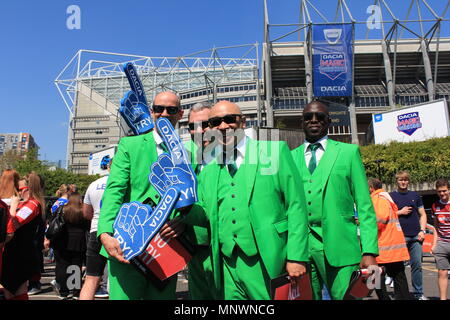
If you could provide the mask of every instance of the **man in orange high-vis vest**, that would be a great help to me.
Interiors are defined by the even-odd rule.
[[[397,213],[398,209],[396,205],[388,193],[383,190],[381,181],[374,178],[369,178],[368,183],[372,201],[376,213],[378,228],[378,236],[379,256],[375,258],[379,265],[384,267],[388,276],[393,278],[394,282],[394,294],[395,300],[414,300],[409,292],[407,280],[405,273],[404,261],[409,259],[409,255],[401,226],[399,222]],[[380,282],[381,288],[376,290],[377,295],[380,300],[390,300],[389,296],[386,291],[385,281],[383,276]]]

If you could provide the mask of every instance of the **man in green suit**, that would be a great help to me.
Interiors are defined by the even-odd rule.
[[[292,151],[293,157],[303,180],[307,208],[309,232],[309,244],[311,268],[311,280],[315,299],[321,299],[321,292],[324,282],[330,292],[332,299],[342,299],[348,287],[352,272],[360,268],[365,268],[371,265],[376,265],[375,258],[378,254],[377,229],[376,217],[367,186],[367,181],[358,146],[339,142],[328,139],[327,135],[330,119],[327,106],[322,101],[314,101],[306,106],[303,112],[305,139],[304,144]],[[358,240],[357,229],[354,217],[354,210],[356,204],[360,226],[360,240]]]
[[[175,299],[176,277],[161,291],[148,281],[124,258],[118,241],[113,236],[113,224],[122,204],[133,201],[138,201],[142,202],[150,198],[154,204],[158,204],[160,196],[149,182],[150,167],[157,159],[158,155],[166,150],[163,141],[155,129],[137,136],[125,137],[121,139],[116,153],[102,201],[97,233],[103,245],[101,253],[108,258],[108,267],[110,287],[110,300],[164,299]],[[160,117],[167,117],[174,127],[183,114],[178,96],[171,92],[162,92],[155,96],[151,112],[154,122]],[[172,237],[180,232],[178,220],[174,219],[160,230],[161,237]]]
[[[188,265],[189,277],[189,291],[191,300],[212,300],[219,299],[220,296],[215,287],[213,277],[210,254],[210,232],[209,228],[198,226],[188,226],[185,232],[189,239],[195,247],[196,251]],[[206,155],[205,150],[209,143],[204,137],[204,133],[209,130],[208,121],[209,115],[212,105],[208,102],[202,102],[194,105],[189,112],[188,119],[188,123],[191,139],[185,146],[188,151],[191,155],[191,164],[197,176],[197,183],[201,184],[201,176],[202,169],[208,160],[203,157]]]
[[[308,259],[307,222],[304,194],[302,190],[302,183],[286,143],[277,141],[273,142],[252,140],[244,135],[245,118],[238,106],[228,101],[220,101],[212,108],[209,118],[209,127],[215,130],[215,137],[225,152],[203,168],[199,191],[199,201],[186,216],[186,221],[195,224],[209,224],[211,233],[212,266],[216,288],[222,288],[225,300],[248,299],[270,299],[270,279],[277,277],[286,272],[296,281],[306,272],[306,263]]]

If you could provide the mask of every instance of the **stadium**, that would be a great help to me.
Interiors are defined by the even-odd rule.
[[[130,88],[121,67],[124,62],[132,61],[136,66],[150,101],[160,91],[172,90],[180,96],[183,109],[189,109],[195,102],[229,100],[238,104],[247,118],[247,127],[281,129],[280,137],[289,141],[290,147],[297,147],[302,141],[301,128],[302,110],[306,104],[314,99],[313,30],[318,26],[334,24],[348,25],[352,33],[351,60],[352,94],[345,96],[334,96],[329,94],[321,99],[330,102],[333,124],[329,131],[329,136],[337,140],[361,144],[368,144],[368,135],[373,114],[420,103],[442,99],[450,99],[450,38],[440,36],[449,25],[447,15],[450,1],[436,9],[425,0],[404,1],[408,6],[406,11],[394,12],[387,0],[375,0],[365,21],[356,20],[350,9],[348,0],[335,0],[335,7],[325,12],[317,7],[318,1],[300,0],[299,4],[300,20],[295,24],[271,24],[266,1],[264,1],[264,25],[263,44],[257,43],[214,48],[179,57],[150,57],[127,54],[82,50],[72,57],[54,81],[70,115],[68,131],[67,154],[68,168],[75,173],[87,173],[89,154],[116,144],[120,138],[129,134],[129,130],[119,116],[120,99]],[[187,110],[179,126],[182,137],[187,140]]]

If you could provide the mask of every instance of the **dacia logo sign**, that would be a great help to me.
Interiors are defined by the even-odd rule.
[[[323,93],[328,93],[345,92],[347,90],[346,86],[342,85],[343,86],[320,86],[320,91]]]
[[[341,37],[342,33],[342,29],[325,29],[323,30],[325,39],[328,43],[329,44],[333,44],[331,45],[337,44]]]
[[[398,131],[402,132],[410,136],[417,130],[422,127],[422,124],[420,120],[419,113],[420,112],[409,112],[411,113],[402,114],[397,116],[397,127]]]

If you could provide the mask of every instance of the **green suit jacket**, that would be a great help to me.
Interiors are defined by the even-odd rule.
[[[153,131],[139,136],[123,137],[120,141],[111,169],[107,184],[102,200],[102,205],[99,218],[97,235],[107,232],[113,232],[113,224],[122,204],[133,201],[138,201],[142,202],[149,197],[156,205],[159,201],[160,197],[158,193],[149,182],[149,177],[151,166],[157,160],[157,156],[156,146],[153,135]],[[102,254],[107,256],[106,250],[102,249]]]
[[[209,228],[204,227],[200,226],[193,226],[187,225],[185,233],[188,239],[192,244],[197,245],[210,245],[210,235]],[[189,140],[184,146],[188,153],[192,168],[195,172],[199,164],[197,162],[197,152],[198,148],[192,140]],[[199,172],[196,177],[198,186],[201,182],[201,172]]]
[[[246,198],[249,207],[251,225],[260,256],[270,277],[274,278],[285,272],[285,265],[287,260],[300,261],[308,261],[307,219],[305,209],[305,203],[302,182],[298,173],[287,145],[283,142],[277,142],[257,141],[248,139],[245,160],[246,166]],[[186,222],[201,225],[210,225],[211,233],[212,262],[215,284],[220,287],[222,279],[222,270],[219,245],[218,184],[220,167],[215,160],[203,168],[202,175],[202,181],[199,185],[199,203],[195,205],[186,217]]]
[[[308,223],[310,229],[322,238],[325,254],[330,265],[337,267],[360,263],[363,252],[378,255],[377,225],[376,218],[370,196],[364,167],[362,163],[358,146],[339,142],[328,139],[326,150],[312,176],[307,168],[304,155],[304,144],[292,151],[293,157],[302,177],[305,190],[305,198],[307,199]],[[355,203],[360,224],[360,241],[358,240],[356,223],[354,217],[354,207]]]

